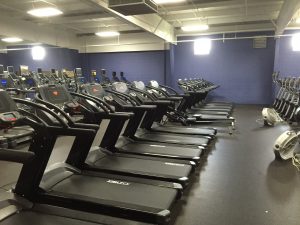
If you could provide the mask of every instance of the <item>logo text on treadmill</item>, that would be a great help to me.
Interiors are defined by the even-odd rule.
[[[184,166],[184,164],[177,163],[165,162],[166,165],[179,166]]]
[[[116,184],[123,185],[127,186],[131,184],[128,182],[119,181],[115,180],[107,180],[107,183]]]

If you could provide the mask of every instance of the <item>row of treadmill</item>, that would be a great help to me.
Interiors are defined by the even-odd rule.
[[[275,141],[273,149],[277,160],[288,160],[292,159],[293,165],[297,167],[298,171],[300,168],[300,158],[299,137],[299,129],[297,126],[300,120],[300,97],[299,93],[300,85],[300,77],[281,77],[278,71],[272,74],[273,82],[277,89],[277,93],[272,107],[266,108],[263,109],[262,114],[265,126],[271,127],[282,123],[289,124],[289,129],[282,133]]]
[[[125,224],[135,220],[134,224],[168,224],[178,213],[177,209],[184,192],[191,183],[201,164],[203,155],[215,141],[219,129],[233,127],[236,120],[232,117],[233,105],[225,102],[205,102],[208,93],[219,87],[203,79],[190,79],[178,80],[179,90],[160,84],[153,80],[146,84],[141,81],[128,81],[124,76],[119,78],[114,74],[119,80],[114,82],[102,71],[107,80],[100,83],[92,70],[93,79],[85,79],[80,68],[76,68],[72,74],[70,70],[68,76],[57,76],[58,72],[44,73],[40,70],[36,73],[29,72],[27,66],[21,66],[18,74],[12,69],[6,71],[0,66],[1,87],[0,94],[0,128],[7,133],[16,128],[20,130],[31,131],[28,151],[11,149],[15,145],[4,144],[0,150],[0,160],[23,164],[16,184],[9,188],[9,192],[0,192],[0,224],[24,225],[29,224],[57,225],[78,224],[86,225],[107,224]],[[65,161],[46,167],[53,153],[56,141],[65,136],[71,136],[75,138],[71,144],[69,153]],[[104,138],[95,141],[101,125],[105,120],[108,125],[100,128]],[[84,80],[94,80],[89,83]]]

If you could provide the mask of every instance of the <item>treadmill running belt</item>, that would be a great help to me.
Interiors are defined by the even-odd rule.
[[[179,166],[173,166],[173,164],[167,162],[141,159],[121,157],[107,156],[97,161],[94,165],[100,168],[111,170],[124,171],[128,171],[146,174],[150,175],[155,174],[162,176],[167,175],[173,174],[179,177],[188,177],[191,171],[192,167],[188,165],[183,164]]]
[[[90,199],[89,200],[95,199],[95,204],[99,200],[109,201],[117,203],[121,205],[141,206],[164,210],[169,208],[173,202],[169,201],[175,199],[177,194],[177,190],[169,188],[164,188],[156,186],[141,184],[143,183],[134,183],[118,180],[113,180],[105,178],[98,177],[77,175],[73,175],[54,186],[52,190],[70,195],[75,199],[85,199]]]
[[[158,133],[160,134],[152,133],[145,133],[140,136],[137,136],[140,138],[157,142],[167,143],[178,144],[189,145],[206,146],[209,144],[209,140],[208,138],[194,137],[189,137],[177,135]]]
[[[57,216],[44,214],[30,211],[22,211],[18,213],[5,219],[5,220],[0,222],[0,225],[99,225],[99,223],[87,222],[85,221],[68,218]]]
[[[199,117],[200,119],[213,120],[223,119],[227,119],[229,118],[228,116],[218,115],[213,115],[199,114],[195,114],[191,116],[195,117]]]
[[[194,128],[185,127],[167,126],[159,126],[151,128],[156,131],[160,131],[174,133],[190,134],[201,135],[205,135],[212,136],[216,134],[216,131],[212,129],[208,129]]]
[[[172,146],[172,148],[167,148],[169,147],[162,144],[155,143],[151,144],[153,145],[149,144],[130,143],[120,148],[121,151],[132,153],[143,154],[147,154],[147,153],[151,154],[175,156],[185,158],[191,158],[191,159],[196,157],[199,158],[202,153],[202,149],[192,148],[178,147]]]

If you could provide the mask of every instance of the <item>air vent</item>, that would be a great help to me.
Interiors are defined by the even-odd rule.
[[[149,0],[109,0],[108,3],[108,7],[124,15],[137,15],[144,14],[157,13],[157,6],[153,1]]]
[[[253,48],[266,48],[267,46],[267,38],[265,37],[257,37],[253,39]]]

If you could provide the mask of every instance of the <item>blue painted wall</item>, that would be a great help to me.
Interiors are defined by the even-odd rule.
[[[275,42],[271,37],[267,41],[267,49],[253,49],[253,39],[218,41],[213,41],[211,51],[209,55],[193,55],[193,42],[183,42],[174,47],[174,67],[170,83],[172,86],[176,86],[178,78],[193,77],[202,77],[222,86],[213,92],[211,96],[215,99],[219,100],[232,101],[236,103],[257,104],[268,104],[272,102],[272,88],[271,75],[273,71],[274,62]],[[248,34],[241,34],[246,36]]]
[[[113,71],[117,71],[118,76],[120,71],[123,71],[128,80],[132,81],[135,80],[141,80],[147,82],[153,79],[159,82],[164,83],[165,69],[166,64],[165,63],[166,51],[149,51],[147,52],[131,52],[109,53],[96,53],[80,54],[81,64],[84,69],[84,73],[89,77],[91,69],[97,70],[98,75],[100,73],[100,69],[104,68],[109,76],[110,78]]]
[[[6,68],[7,64],[7,54],[3,53],[0,53],[0,64],[5,66]]]
[[[30,46],[20,46],[16,47],[12,47],[9,49],[21,48],[25,48],[22,50],[9,50],[7,54],[7,63],[17,68],[21,65],[28,65],[30,70],[35,71],[37,68],[41,68],[45,70],[49,70],[52,68],[61,70],[60,69],[64,68],[72,70],[76,67],[81,65],[79,56],[78,51],[64,48],[56,48],[49,46],[45,46],[46,50],[46,55],[44,60],[38,61],[33,60],[32,58]]]

